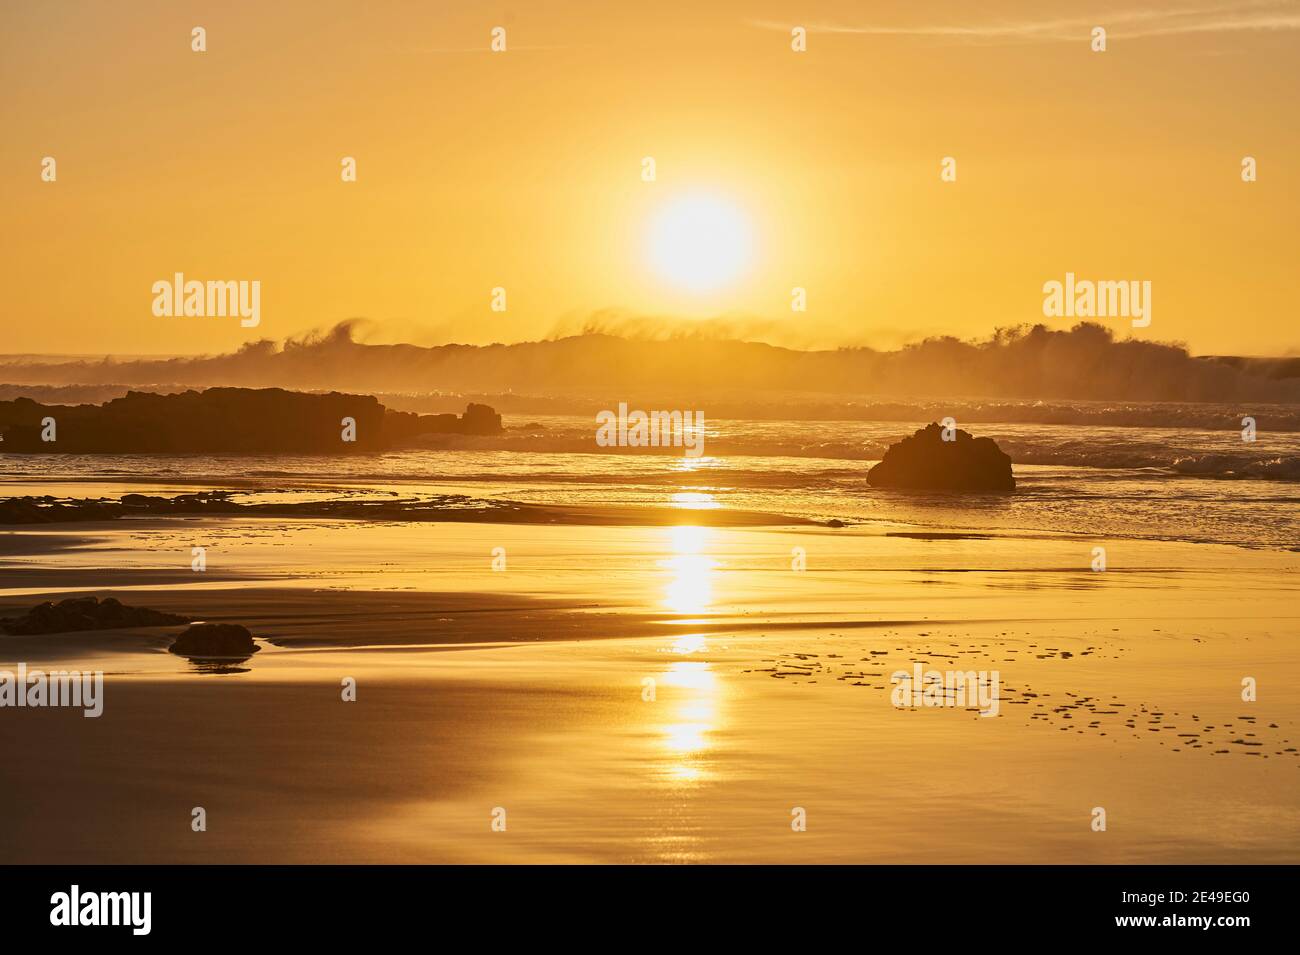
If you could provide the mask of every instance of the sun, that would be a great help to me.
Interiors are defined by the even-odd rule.
[[[648,238],[648,251],[651,264],[660,277],[675,286],[693,292],[706,292],[726,286],[746,271],[753,256],[753,237],[751,224],[741,210],[722,198],[701,193],[677,197],[661,208],[651,219]]]

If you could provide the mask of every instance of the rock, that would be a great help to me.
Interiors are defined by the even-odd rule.
[[[911,436],[891,446],[882,460],[868,472],[867,479],[872,486],[879,487],[994,493],[1005,493],[1016,489],[1009,456],[1000,450],[990,437],[973,438],[967,431],[957,430],[953,441],[942,440],[943,430],[939,424],[932,423]]]
[[[15,524],[46,523],[52,520],[43,507],[30,498],[10,498],[0,503],[0,524]]]
[[[461,433],[469,434],[488,435],[499,434],[503,431],[501,415],[489,406],[475,403],[469,403],[459,422]]]
[[[420,434],[496,435],[502,432],[501,416],[488,405],[469,404],[464,414],[422,415],[386,409],[374,396],[337,393],[319,394],[264,388],[215,387],[204,390],[165,394],[132,391],[99,405],[45,405],[23,398],[0,402],[0,450],[19,453],[292,453],[335,454],[382,450]],[[46,417],[57,420],[57,441],[45,441],[42,436]],[[130,495],[127,506],[145,506],[160,499],[147,495]],[[32,523],[31,508],[24,508],[19,520],[0,520],[6,523]]]
[[[484,436],[501,434],[504,430],[501,415],[489,406],[470,402],[461,416],[449,413],[439,414],[417,414],[386,409],[384,420],[385,437],[390,443],[406,441],[431,435],[473,435]]]
[[[24,524],[107,520],[120,516],[125,509],[115,503],[92,501],[61,501],[48,497],[26,497],[0,499],[0,524]]]
[[[143,608],[129,607],[110,597],[100,600],[93,596],[64,599],[57,604],[46,602],[35,607],[20,617],[0,619],[0,631],[13,635],[37,635],[69,632],[173,625],[190,622],[188,617]]]
[[[179,635],[168,651],[179,655],[201,657],[236,657],[245,658],[259,650],[251,634],[245,627],[236,624],[196,623]]]
[[[5,451],[32,453],[336,453],[381,450],[386,446],[383,431],[384,407],[372,396],[333,393],[311,394],[272,388],[260,389],[218,387],[165,395],[133,391],[99,405],[54,406],[21,399],[0,403],[0,434]],[[47,415],[57,420],[57,441],[42,440],[42,422]],[[355,441],[342,441],[344,417],[355,422]]]
[[[126,506],[133,507],[143,506],[144,507],[156,507],[170,502],[168,498],[160,496],[148,495],[137,493],[129,493],[122,496],[120,503]]]

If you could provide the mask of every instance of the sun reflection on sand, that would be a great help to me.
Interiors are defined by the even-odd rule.
[[[660,679],[662,684],[673,691],[670,721],[661,726],[661,744],[670,762],[663,773],[666,779],[676,782],[696,782],[706,778],[706,772],[698,762],[711,746],[710,735],[717,729],[719,685],[710,663],[699,661],[679,661],[671,664]]]
[[[701,634],[683,635],[676,639],[672,645],[671,652],[682,655],[686,655],[707,650],[707,639]]]
[[[675,785],[699,783],[709,778],[704,758],[712,746],[711,737],[718,727],[719,680],[709,661],[694,659],[672,662],[660,679],[671,710],[666,720],[659,728],[660,745],[666,757],[662,778]],[[662,602],[663,606],[674,613],[694,615],[707,613],[713,605],[713,583],[719,564],[709,553],[715,542],[716,534],[713,528],[688,525],[665,527],[670,555],[659,564],[670,573]],[[710,649],[704,634],[694,633],[675,637],[668,652],[682,656],[704,655]],[[682,492],[674,495],[674,504],[686,508],[718,507],[709,494]]]
[[[713,579],[718,563],[703,551],[712,538],[712,529],[687,525],[666,528],[672,555],[660,563],[671,575],[666,587],[662,603],[670,611],[681,614],[699,614],[709,609],[713,601]]]

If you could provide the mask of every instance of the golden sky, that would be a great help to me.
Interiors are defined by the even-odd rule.
[[[592,313],[751,320],[766,339],[797,345],[895,344],[929,335],[983,336],[999,325],[1042,321],[1043,283],[1074,271],[1080,278],[1152,282],[1151,327],[1110,320],[1118,334],[1187,342],[1196,353],[1276,354],[1295,349],[1296,232],[1300,217],[1300,3],[1203,1],[1106,3],[607,2],[181,2],[6,4],[0,16],[0,198],[5,297],[0,352],[185,353],[227,350],[256,337],[281,338],[363,315],[376,341],[523,341],[581,325]],[[750,249],[735,279],[702,291],[664,278],[647,246],[658,215],[688,195],[734,210]],[[261,281],[261,326],[250,329],[227,317],[155,317],[150,286],[178,271],[188,278]],[[357,182],[340,181],[341,157],[357,158]],[[1257,157],[1258,182],[1241,182],[1241,160]],[[790,311],[792,287],[807,288],[807,312]],[[506,27],[506,52],[489,51],[492,27]],[[1107,51],[1092,52],[1090,30],[1107,26]],[[807,27],[807,52],[792,51],[790,29]],[[940,181],[942,157],[957,159],[957,181]],[[191,51],[192,27],[207,29],[207,52]],[[41,181],[42,157],[56,158],[57,181]],[[507,311],[491,311],[492,288],[507,289]],[[655,157],[655,182],[641,180],[645,156]]]

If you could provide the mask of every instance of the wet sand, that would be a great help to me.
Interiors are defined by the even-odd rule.
[[[0,853],[5,862],[548,862],[552,861],[1009,862],[1295,862],[1300,841],[1300,786],[1296,555],[1224,547],[1029,535],[913,535],[903,526],[767,529],[363,523],[243,518],[48,528],[0,534],[0,617],[66,593],[113,594],[129,603],[249,625],[263,647],[251,660],[216,671],[164,652],[175,628],[0,639],[0,663],[104,669],[105,715],[88,720],[75,710],[0,710],[0,758],[13,768],[0,799],[9,834]],[[958,707],[895,708],[888,676],[919,662],[936,669],[1000,670],[1002,693],[996,718]],[[208,546],[208,577],[189,570],[191,545]],[[1107,545],[1110,570],[1090,571],[1090,548]],[[1241,677],[1258,680],[1259,701],[1241,702]],[[207,809],[207,832],[190,831],[192,807]],[[1091,811],[1106,808],[1107,832],[1091,831]],[[357,680],[357,702],[341,701],[343,678]],[[790,829],[794,808],[807,810],[807,832]],[[491,829],[495,808],[506,809],[506,832]],[[506,570],[491,570],[495,547],[505,548]],[[791,569],[800,547],[808,569]]]

